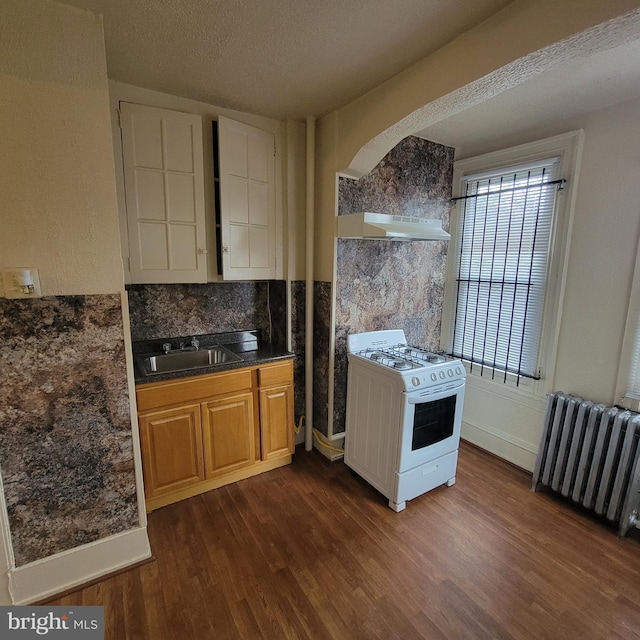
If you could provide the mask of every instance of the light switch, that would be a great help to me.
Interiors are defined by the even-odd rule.
[[[37,298],[42,297],[38,270],[33,268],[12,268],[10,269],[2,269],[2,281],[4,289],[4,297],[9,299],[30,298]]]

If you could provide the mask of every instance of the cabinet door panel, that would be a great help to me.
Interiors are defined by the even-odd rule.
[[[293,388],[289,385],[260,390],[261,444],[261,458],[266,460],[294,453],[293,415]]]
[[[228,176],[225,193],[226,197],[226,207],[225,211],[232,229],[234,224],[248,225],[249,221],[249,186],[246,179],[239,179],[233,176]]]
[[[139,417],[146,498],[152,498],[167,494],[204,480],[204,474],[200,406],[196,404],[173,409],[159,410]]]
[[[141,222],[139,226],[141,233],[140,242],[141,268],[148,271],[155,270],[169,269],[169,244],[167,235],[168,231],[167,226],[163,224],[157,224],[149,222]]]
[[[172,171],[188,173],[194,173],[194,144],[193,137],[196,132],[191,122],[170,118],[172,119],[164,119],[166,152],[166,169]]]
[[[162,131],[162,121],[159,114],[155,116],[151,114],[143,113],[132,113],[130,118],[133,135],[132,141],[133,145],[132,153],[134,162],[136,167],[143,167],[163,170]]]
[[[204,166],[202,132],[202,120],[200,116],[121,102],[121,114],[127,224],[129,235],[129,263],[132,283],[207,282],[204,191]],[[155,221],[155,227],[149,227],[149,221]],[[155,259],[156,254],[161,255],[161,259]]]
[[[250,465],[255,462],[254,445],[253,398],[251,391],[224,398],[213,399],[202,404],[203,427],[205,458],[206,479]]]
[[[197,208],[195,204],[196,198],[193,176],[176,173],[167,173],[167,180],[168,203],[169,219],[173,222],[197,223],[195,215]]]
[[[222,258],[223,276],[225,280],[270,279],[276,277],[276,229],[275,138],[272,133],[220,116],[218,120],[220,169],[221,237],[223,249]]]
[[[250,247],[249,259],[251,266],[261,268],[268,268],[270,259],[268,229],[257,227],[251,227],[250,232],[249,239]]]
[[[240,226],[232,226],[229,231],[229,263],[232,268],[250,268],[250,251],[249,228]]]
[[[138,217],[139,221],[150,220],[165,221],[167,217],[166,213],[165,200],[164,174],[159,171],[137,168],[135,172],[135,176],[137,189],[137,207]]]
[[[186,272],[197,269],[197,239],[194,228],[188,225],[174,225],[170,232],[170,252],[172,268],[176,272],[181,271]]]

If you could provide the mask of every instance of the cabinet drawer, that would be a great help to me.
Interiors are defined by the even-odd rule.
[[[251,369],[243,369],[193,377],[179,380],[153,383],[136,387],[136,397],[139,412],[158,407],[171,405],[184,402],[188,402],[217,395],[251,388]]]
[[[260,367],[258,370],[258,383],[260,387],[281,384],[291,383],[293,379],[293,364],[291,360],[288,360],[284,362],[272,365]]]

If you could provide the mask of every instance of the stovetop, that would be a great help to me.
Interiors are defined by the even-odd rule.
[[[403,330],[388,330],[348,335],[347,344],[349,360],[366,361],[375,367],[380,367],[380,371],[401,378],[406,389],[413,390],[452,384],[464,381],[466,374],[464,367],[460,361],[445,355],[407,344]]]
[[[424,368],[436,364],[441,364],[451,360],[447,356],[427,351],[418,347],[401,343],[390,347],[380,348],[366,348],[362,350],[354,352],[357,355],[368,359],[381,365],[386,366],[399,371],[404,371]]]

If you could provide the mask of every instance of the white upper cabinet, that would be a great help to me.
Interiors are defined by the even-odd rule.
[[[207,281],[202,118],[196,115],[120,102],[121,120],[130,270],[132,283],[198,283]]]
[[[222,255],[223,280],[241,280],[272,279],[276,278],[276,201],[275,178],[275,139],[272,133],[220,116],[218,120],[220,208],[220,243]]]

